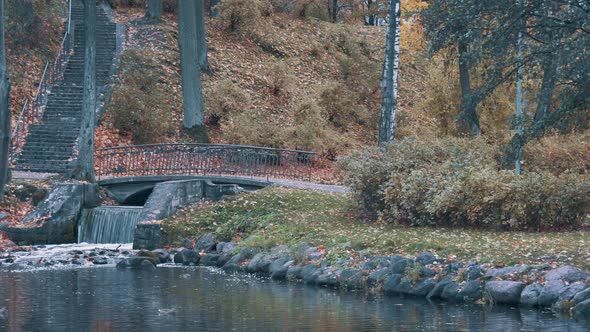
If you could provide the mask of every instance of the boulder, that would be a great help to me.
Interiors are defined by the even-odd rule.
[[[543,289],[543,286],[537,283],[535,283],[526,286],[521,294],[520,303],[521,304],[527,306],[537,306],[539,303],[539,298],[541,293]]]
[[[141,270],[154,270],[156,267],[156,260],[150,257],[134,256],[132,257],[128,257],[120,261],[116,266],[118,268],[143,269]]]
[[[435,262],[436,258],[432,252],[428,251],[422,253],[416,257],[415,262],[422,265],[427,265],[431,264]]]
[[[321,274],[317,277],[316,284],[319,286],[334,287],[338,287],[339,283],[338,279],[336,275],[333,271],[327,270],[325,272]]]
[[[198,252],[204,251],[205,252],[210,252],[214,250],[216,245],[216,243],[215,236],[211,233],[207,233],[203,235],[196,241],[194,249]]]
[[[452,278],[448,277],[445,277],[439,281],[426,297],[430,299],[431,298],[441,298],[441,295],[444,289],[448,284],[452,283]]]
[[[440,296],[441,299],[448,301],[455,301],[460,288],[458,284],[455,282],[449,282],[444,288]]]
[[[200,265],[207,266],[217,266],[217,260],[218,260],[220,256],[219,254],[208,253],[200,257],[199,263]]]
[[[389,269],[385,268],[383,268],[383,269],[375,271],[370,274],[369,275],[367,279],[367,285],[370,286],[374,286],[379,283],[383,282],[390,274],[390,273]]]
[[[268,274],[270,266],[273,262],[269,253],[258,253],[249,261],[244,270],[249,273],[257,273]]]
[[[485,275],[489,277],[496,277],[501,278],[510,275],[516,275],[521,274],[526,272],[531,268],[527,265],[518,265],[516,266],[500,268],[493,268],[488,270]]]
[[[291,265],[287,270],[286,277],[288,280],[301,280],[303,277],[302,270],[303,272],[303,267],[301,266],[295,266]]]
[[[270,266],[269,270],[272,279],[278,279],[276,280],[288,278],[287,277],[287,273],[290,267],[294,264],[294,260],[289,257],[281,257],[273,262]]]
[[[226,253],[220,254],[219,258],[218,258],[216,266],[218,267],[222,267],[227,263],[230,261],[233,256],[231,252]]]
[[[581,282],[578,282],[571,284],[560,291],[559,296],[559,301],[572,301],[576,294],[577,294],[587,289],[589,286],[588,284]]]
[[[383,286],[383,291],[387,294],[393,294],[397,293],[397,287],[403,278],[403,274],[393,274],[386,278],[384,283]]]
[[[345,282],[350,278],[355,275],[360,274],[362,275],[362,271],[357,269],[345,269],[341,271],[338,277],[339,278],[341,282]]]
[[[391,272],[394,274],[405,274],[406,268],[408,265],[412,263],[412,261],[404,258],[404,259],[399,260],[391,265]]]
[[[108,264],[108,259],[105,257],[103,256],[93,257],[93,264],[98,265],[103,265]]]
[[[418,282],[411,287],[408,294],[420,297],[426,297],[434,287],[435,287],[436,283],[433,278],[427,278],[425,279],[419,280]]]
[[[581,320],[590,320],[590,299],[577,303],[573,309],[573,314],[574,318]]]
[[[346,289],[351,290],[355,290],[364,289],[366,286],[366,281],[362,273],[358,273],[356,274],[355,274],[350,277],[345,281]]]
[[[167,251],[163,249],[156,249],[152,251],[158,258],[161,264],[162,263],[167,263],[170,259],[170,253]]]
[[[467,280],[470,281],[475,280],[480,278],[484,275],[483,271],[479,265],[472,265],[468,267],[467,274]]]
[[[229,253],[233,252],[233,251],[235,247],[235,243],[233,242],[218,242],[216,246],[216,251],[218,254],[222,254]]]
[[[456,296],[456,302],[464,302],[471,303],[476,301],[482,298],[483,289],[480,281],[472,280],[466,282],[464,286],[459,290]]]
[[[180,263],[184,265],[197,265],[200,259],[200,254],[196,251],[184,248],[178,253],[174,256],[174,262],[176,263]]]
[[[590,274],[587,273],[577,268],[570,266],[563,266],[556,269],[552,270],[545,274],[545,280],[548,281],[561,280],[565,281],[569,283],[573,283],[579,281],[584,281],[590,278]]]
[[[562,280],[558,279],[556,280],[552,280],[547,282],[543,288],[542,292],[539,296],[539,306],[545,307],[549,307],[553,305],[559,299],[559,295],[566,286]]]
[[[587,300],[590,299],[590,288],[586,288],[586,289],[576,294],[573,298],[574,305],[575,304],[577,304]]]
[[[486,291],[490,297],[493,303],[508,304],[518,304],[520,301],[521,294],[523,290],[526,286],[523,282],[511,281],[489,281],[486,285]]]
[[[443,273],[446,275],[452,275],[456,273],[457,273],[460,268],[463,268],[464,264],[460,262],[455,262],[447,264],[443,270]]]
[[[303,267],[301,271],[301,276],[305,283],[314,283],[317,278],[318,274],[317,275],[318,269],[314,264],[308,264],[304,266]]]

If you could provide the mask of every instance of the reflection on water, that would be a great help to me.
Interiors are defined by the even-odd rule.
[[[159,267],[155,272],[120,270],[109,268],[22,272],[0,272],[0,331],[217,331],[240,330],[277,331],[415,331],[587,331],[590,326],[571,320],[564,320],[551,314],[530,310],[502,307],[463,306],[435,304],[413,299],[387,298],[371,298],[353,293],[346,293],[243,276],[229,276],[202,268]]]

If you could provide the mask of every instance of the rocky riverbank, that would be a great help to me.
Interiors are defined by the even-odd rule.
[[[449,262],[436,256],[430,252],[425,252],[415,257],[363,255],[360,260],[343,259],[329,266],[330,250],[323,247],[314,247],[304,242],[294,247],[278,246],[266,252],[256,248],[240,248],[231,242],[217,242],[213,234],[204,234],[193,244],[187,242],[185,248],[166,250],[161,249],[133,251],[130,245],[89,245],[18,247],[8,248],[0,254],[0,269],[74,268],[100,266],[153,270],[161,263],[218,267],[227,273],[246,273],[262,275],[278,280],[284,280],[322,287],[328,287],[351,291],[362,291],[397,296],[412,296],[458,303],[465,303],[533,306],[570,314],[577,319],[590,319],[590,274],[573,266],[562,266],[555,268],[547,265],[537,266],[521,265],[498,268],[474,262]]]
[[[173,262],[177,264],[211,266],[218,267],[228,273],[255,273],[279,280],[286,280],[318,286],[337,288],[350,291],[382,292],[387,295],[400,295],[421,297],[459,303],[518,305],[553,309],[558,312],[567,312],[577,319],[590,319],[590,274],[572,266],[562,266],[555,268],[548,265],[531,266],[521,265],[498,268],[475,262],[449,262],[436,256],[430,252],[425,252],[415,257],[364,255],[360,260],[344,259],[332,265],[328,265],[329,250],[323,247],[314,247],[304,242],[294,247],[278,246],[266,252],[256,248],[236,248],[236,243],[216,242],[213,234],[205,234],[198,239],[192,247],[173,250],[140,251],[136,257],[121,261],[118,267],[149,267],[143,260],[153,263]]]

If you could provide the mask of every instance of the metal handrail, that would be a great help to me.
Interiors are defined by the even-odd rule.
[[[68,22],[65,33],[54,61],[47,61],[44,67],[43,73],[40,80],[35,94],[33,98],[27,97],[23,100],[23,105],[11,137],[10,161],[14,163],[16,158],[24,145],[24,140],[20,139],[19,135],[26,135],[28,132],[28,127],[33,124],[39,123],[42,115],[42,111],[46,101],[44,100],[48,93],[48,87],[54,84],[63,78],[64,71],[68,60],[69,50],[65,49],[67,39],[71,37],[71,25],[72,1],[68,0]]]
[[[98,178],[113,177],[123,177],[145,175],[219,175],[242,176],[264,178],[281,178],[303,180],[311,179],[312,169],[315,153],[308,151],[238,145],[187,143],[172,143],[168,144],[152,144],[128,146],[120,146],[100,149],[95,152],[95,173]]]

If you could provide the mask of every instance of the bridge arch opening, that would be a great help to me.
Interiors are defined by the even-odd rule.
[[[119,204],[122,206],[144,206],[148,199],[152,193],[154,188],[152,187],[137,192],[133,194],[128,197],[123,201]]]

